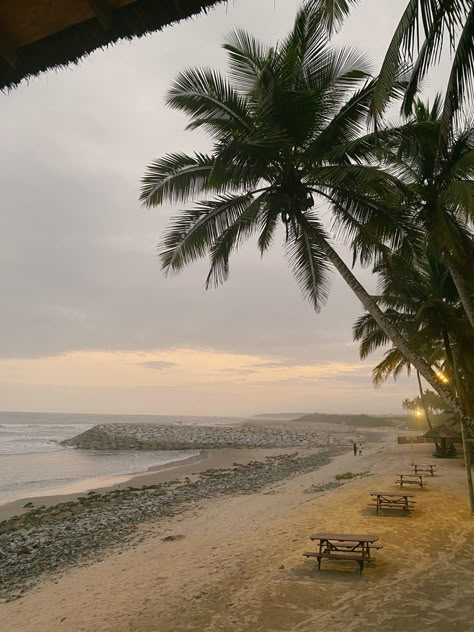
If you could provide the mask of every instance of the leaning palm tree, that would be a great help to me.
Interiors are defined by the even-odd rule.
[[[182,202],[201,196],[206,197],[190,208],[179,212],[164,235],[160,251],[164,272],[176,272],[196,259],[210,255],[210,267],[206,285],[217,285],[228,278],[230,255],[249,237],[256,234],[258,246],[262,254],[270,247],[280,224],[285,228],[285,248],[290,266],[304,294],[318,311],[329,293],[329,274],[332,267],[338,272],[393,342],[457,414],[464,415],[461,405],[438,379],[429,364],[413,350],[363,287],[334,248],[331,236],[343,234],[350,240],[358,257],[367,263],[382,250],[400,247],[409,236],[415,244],[417,236],[408,207],[402,203],[398,179],[366,162],[377,154],[372,134],[362,136],[377,81],[369,76],[368,64],[362,55],[351,49],[334,49],[329,46],[327,32],[313,4],[309,2],[299,11],[292,32],[277,46],[271,49],[242,31],[233,32],[224,46],[229,58],[231,81],[209,69],[190,69],[179,75],[168,94],[168,104],[186,113],[191,119],[187,129],[207,131],[213,141],[212,151],[207,154],[170,154],[156,160],[149,166],[142,182],[141,200],[147,206],[157,206],[167,202]],[[328,204],[332,212],[331,233],[323,220]],[[391,92],[394,97],[400,95],[403,85],[401,79]]]
[[[451,383],[451,387],[463,401],[463,407],[470,415],[474,411],[472,385],[474,373],[474,333],[468,322],[462,309],[456,287],[446,266],[431,257],[425,257],[411,266],[407,266],[406,257],[392,256],[386,258],[377,268],[381,281],[378,303],[385,306],[386,316],[400,327],[411,344],[438,371],[442,379]],[[371,352],[387,345],[390,341],[371,315],[366,313],[355,322],[353,329],[354,339],[360,341],[360,354],[363,359]],[[392,375],[395,379],[404,369],[410,374],[411,362],[398,348],[391,348],[385,353],[384,357],[373,370],[373,381],[377,387]],[[471,447],[469,441],[472,430],[461,419],[461,428],[471,513],[474,513],[474,492],[471,469]],[[429,393],[423,391],[420,374],[417,370],[420,398],[428,425],[432,427],[427,400]],[[404,400],[403,406],[410,410],[410,400]]]
[[[466,320],[461,319],[459,313],[459,298],[448,271],[444,266],[431,257],[427,257],[411,266],[407,266],[406,259],[399,256],[389,256],[376,269],[381,279],[380,287],[379,304],[384,305],[386,316],[396,324],[413,347],[424,357],[440,376],[444,376],[446,351],[443,345],[443,338],[454,322],[459,327],[466,328]],[[360,342],[359,351],[362,359],[366,358],[370,353],[388,344],[389,340],[369,313],[358,318],[353,328],[354,339]],[[386,351],[381,361],[374,367],[372,375],[374,386],[379,388],[390,376],[395,379],[405,371],[410,376],[412,367],[409,361],[395,346]],[[432,428],[430,412],[423,389],[420,373],[416,369],[416,374],[419,390],[419,397],[429,428]]]
[[[381,68],[380,78],[371,107],[372,116],[380,116],[384,111],[401,62],[413,63],[413,71],[406,90],[402,107],[405,114],[411,113],[414,100],[422,82],[430,68],[439,60],[445,40],[448,40],[452,56],[452,65],[446,89],[446,95],[442,115],[442,139],[447,142],[453,118],[473,96],[474,68],[474,2],[470,0],[409,0],[391,40]],[[360,0],[314,0],[314,4],[322,13],[329,32],[334,31],[348,15],[352,6],[358,4]]]

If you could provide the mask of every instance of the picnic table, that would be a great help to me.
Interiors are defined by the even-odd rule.
[[[379,540],[377,535],[325,533],[317,533],[310,536],[311,541],[319,541],[318,551],[304,552],[305,557],[315,557],[318,561],[318,570],[320,570],[322,560],[344,560],[355,561],[359,566],[359,572],[362,574],[365,562],[374,562],[375,558],[371,554],[371,550],[383,548],[375,543]]]
[[[399,478],[394,483],[399,484],[402,489],[406,485],[415,485],[421,487],[419,488],[423,488],[426,486],[426,482],[424,482],[424,475],[420,474],[416,474],[410,473],[412,474],[399,474]]]
[[[433,464],[413,464],[412,466],[414,469],[415,476],[419,472],[430,472],[433,477],[434,475],[434,471],[437,467]]]
[[[374,497],[374,501],[370,506],[376,506],[377,516],[382,509],[394,509],[404,511],[407,515],[414,507],[415,502],[413,499],[415,498],[414,494],[409,494],[401,492],[371,492],[369,496]]]

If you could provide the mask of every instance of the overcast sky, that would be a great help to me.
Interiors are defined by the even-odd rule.
[[[361,363],[351,335],[351,324],[362,311],[357,300],[335,277],[328,306],[318,315],[301,297],[284,260],[280,243],[261,261],[252,243],[233,258],[230,281],[218,290],[204,291],[206,263],[195,265],[179,276],[164,279],[156,256],[155,247],[173,209],[166,207],[147,212],[138,205],[139,181],[146,165],[155,157],[170,151],[205,150],[209,143],[201,134],[185,132],[185,116],[164,107],[164,94],[177,71],[192,65],[226,66],[220,42],[228,31],[240,26],[273,43],[288,31],[300,2],[296,0],[233,0],[199,17],[147,37],[99,51],[72,68],[43,75],[0,97],[2,132],[0,238],[0,410],[182,414],[225,414],[246,415],[266,411],[399,412],[401,398],[415,394],[415,384],[404,379],[374,391],[370,376],[375,357]],[[366,50],[377,68],[406,0],[365,0],[346,24],[338,39]],[[437,71],[428,92],[440,87],[445,70]],[[368,270],[359,274],[370,289],[375,285]]]

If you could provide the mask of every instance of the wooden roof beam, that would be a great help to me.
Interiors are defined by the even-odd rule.
[[[18,47],[14,42],[14,40],[11,35],[8,34],[7,30],[0,25],[0,56],[4,58],[11,67],[15,69],[18,65],[19,62],[17,52]]]
[[[107,30],[110,26],[112,15],[113,10],[108,3],[107,0],[87,0],[88,5],[89,5],[103,29]]]

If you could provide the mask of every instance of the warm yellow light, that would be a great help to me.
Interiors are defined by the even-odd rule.
[[[444,383],[449,383],[449,380],[446,375],[442,372],[438,372],[437,375],[438,379]]]
[[[416,417],[421,417],[423,413],[422,414],[422,410],[418,408],[418,409],[415,410],[415,413]]]

